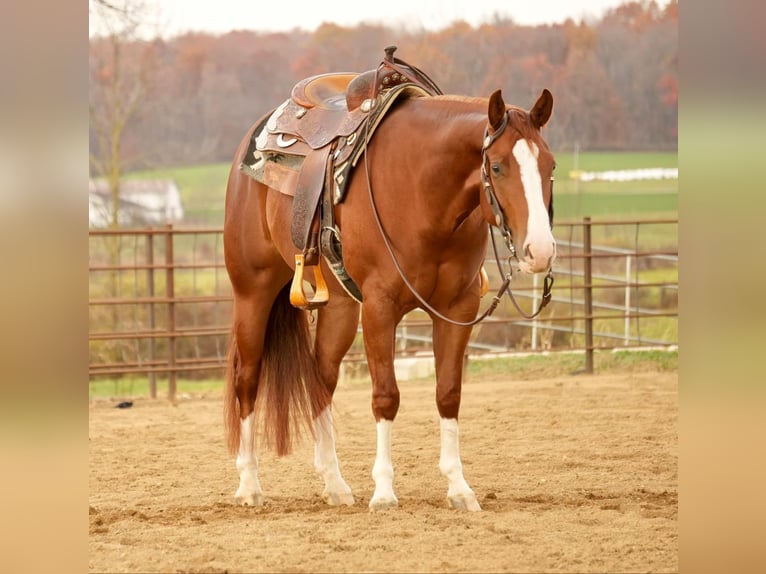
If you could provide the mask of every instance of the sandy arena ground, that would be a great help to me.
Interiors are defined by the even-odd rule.
[[[517,383],[496,378],[471,379],[464,384],[460,432],[464,473],[483,507],[482,513],[455,512],[447,507],[445,481],[438,472],[438,415],[435,408],[433,382],[402,382],[402,401],[393,436],[394,484],[400,507],[374,514],[366,508],[374,488],[370,473],[375,454],[375,426],[370,410],[370,384],[342,384],[334,396],[340,468],[358,500],[354,507],[330,508],[319,499],[322,485],[312,468],[313,446],[305,439],[292,455],[279,459],[268,452],[259,452],[261,482],[268,502],[261,509],[232,505],[239,475],[224,446],[221,395],[182,398],[175,407],[162,400],[137,399],[132,409],[115,409],[113,401],[93,401],[90,407],[89,438],[90,535],[88,568],[93,572],[673,572],[678,570],[678,422],[676,373],[641,373],[620,375],[569,376]]]

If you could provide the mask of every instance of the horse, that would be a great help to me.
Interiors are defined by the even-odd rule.
[[[487,286],[483,266],[492,226],[501,228],[519,269],[525,273],[549,272],[557,251],[551,228],[554,157],[540,131],[552,115],[553,95],[545,88],[529,110],[505,103],[499,88],[486,98],[450,95],[404,98],[391,107],[367,144],[362,158],[350,174],[344,199],[333,208],[345,270],[360,290],[361,304],[340,282],[324,258],[304,279],[316,287],[319,273],[325,276],[330,299],[314,315],[290,303],[290,283],[296,271],[296,255],[300,252],[290,234],[294,198],[250,177],[239,168],[261,121],[254,124],[239,143],[229,175],[225,201],[224,254],[233,293],[233,318],[227,363],[224,408],[229,450],[235,457],[240,482],[234,497],[237,504],[261,506],[265,500],[258,476],[257,437],[280,456],[291,452],[292,439],[308,427],[314,439],[314,468],[324,481],[322,497],[328,505],[354,505],[354,494],[342,476],[335,445],[332,406],[342,360],[353,342],[361,319],[364,347],[372,383],[371,408],[377,432],[376,454],[371,470],[375,488],[368,505],[371,512],[397,507],[390,440],[401,400],[394,369],[395,329],[405,314],[419,307],[432,317],[437,409],[440,419],[440,451],[438,467],[447,482],[448,506],[469,511],[481,510],[476,494],[465,480],[459,450],[459,416],[464,353]],[[313,336],[308,321],[316,321]]]

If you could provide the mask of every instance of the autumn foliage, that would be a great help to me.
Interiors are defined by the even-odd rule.
[[[675,0],[662,10],[652,0],[622,4],[594,22],[567,21],[552,26],[520,26],[504,18],[475,28],[462,21],[434,32],[361,25],[351,28],[326,23],[313,32],[265,33],[234,31],[220,36],[196,33],[163,40],[133,42],[125,48],[123,57],[132,59],[142,74],[151,76],[143,103],[126,131],[123,146],[127,167],[134,168],[230,161],[239,140],[256,118],[285,100],[295,82],[310,75],[332,71],[360,72],[377,66],[386,45],[398,45],[397,56],[427,72],[446,93],[487,96],[496,88],[502,88],[505,100],[528,108],[543,88],[549,88],[555,96],[555,110],[545,136],[554,149],[676,149],[677,141],[678,93],[678,6]],[[90,39],[90,105],[102,105],[98,89],[109,80],[108,45],[105,39]],[[91,138],[91,151],[98,142]]]

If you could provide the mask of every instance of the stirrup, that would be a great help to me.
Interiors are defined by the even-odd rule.
[[[306,310],[311,310],[325,305],[329,300],[329,291],[321,270],[320,263],[313,267],[316,286],[314,295],[312,299],[307,298],[303,287],[304,265],[304,254],[295,254],[295,271],[290,291],[290,303],[295,307]]]
[[[485,296],[489,290],[489,279],[487,274],[483,265],[482,266],[480,272],[480,297]]]

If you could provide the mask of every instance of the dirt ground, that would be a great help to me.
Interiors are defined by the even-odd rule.
[[[463,473],[483,506],[480,514],[449,510],[446,500],[447,483],[438,472],[439,427],[432,382],[403,382],[401,406],[394,428],[392,451],[399,508],[373,514],[366,509],[373,490],[371,474],[376,442],[368,384],[341,384],[335,396],[338,451],[343,474],[357,498],[355,507],[329,508],[320,499],[322,483],[312,470],[312,444],[306,439],[289,457],[277,458],[269,452],[259,452],[260,476],[267,502],[261,509],[232,505],[239,475],[224,446],[221,395],[181,398],[175,407],[163,400],[137,399],[132,409],[114,409],[115,400],[91,402],[89,426],[90,572],[672,572],[678,570],[678,422],[676,373],[641,373],[620,375],[568,376],[521,383],[486,377],[465,382],[460,423]]]

